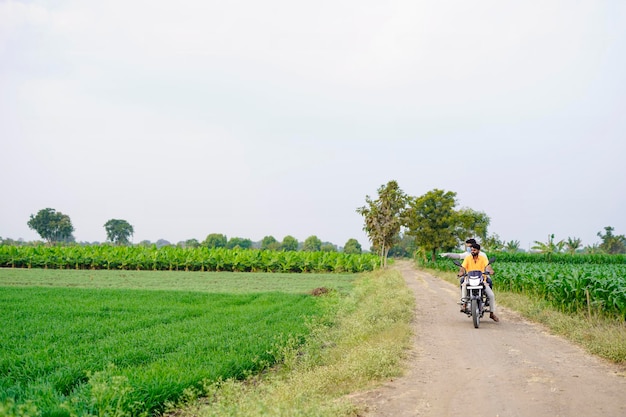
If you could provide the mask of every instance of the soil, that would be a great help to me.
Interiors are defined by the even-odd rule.
[[[353,395],[352,401],[363,406],[362,417],[454,416],[473,417],[570,417],[585,416],[626,417],[626,370],[589,354],[562,338],[549,334],[543,326],[529,322],[513,311],[497,305],[500,322],[496,323],[485,316],[478,329],[474,328],[471,318],[459,312],[459,289],[454,285],[414,268],[410,261],[396,261],[395,266],[402,274],[408,286],[415,293],[414,347],[409,353],[405,375],[387,382],[373,390]]]

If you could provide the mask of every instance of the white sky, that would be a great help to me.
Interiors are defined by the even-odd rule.
[[[435,188],[457,192],[459,206],[485,212],[491,219],[490,231],[505,241],[519,240],[525,249],[554,232],[556,240],[577,237],[586,245],[601,242],[596,234],[613,225],[616,234],[626,234],[626,1],[610,1],[415,1],[328,0],[304,1],[157,1],[12,1],[0,0],[0,166],[3,178],[0,205],[0,237],[40,239],[26,224],[31,215],[48,206],[70,216],[77,241],[105,241],[104,222],[113,218],[128,220],[135,228],[134,241],[166,239],[173,243],[192,238],[203,240],[209,232],[260,240],[267,235],[291,235],[302,241],[312,234],[341,246],[351,237],[369,249],[361,216],[354,211],[381,186],[394,179],[407,194],[417,197]]]

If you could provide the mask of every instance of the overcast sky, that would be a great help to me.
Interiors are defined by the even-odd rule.
[[[579,237],[585,246],[601,242],[597,234],[612,225],[618,235],[626,232],[626,1],[466,1],[275,0],[87,1],[0,1],[0,161],[3,180],[0,201],[0,237],[35,241],[40,236],[26,226],[30,216],[47,206],[70,216],[77,241],[105,241],[104,224],[110,219],[124,219],[134,226],[134,241],[204,239],[209,232],[260,240],[269,234],[280,240],[288,234],[303,242],[310,234],[340,246],[353,237],[369,250],[362,217],[354,211],[389,180],[396,180],[404,192],[415,197],[434,189],[457,192],[458,206],[485,212],[492,219],[489,231],[505,241],[518,240],[524,249],[554,233],[556,240]]]

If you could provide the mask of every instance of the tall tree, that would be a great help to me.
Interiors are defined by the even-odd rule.
[[[106,232],[107,236],[107,240],[115,244],[120,245],[126,245],[130,243],[130,237],[134,234],[134,230],[133,226],[129,224],[126,220],[116,219],[109,219],[104,225]]]
[[[238,237],[233,237],[228,240],[228,241],[226,245],[226,248],[231,249],[238,248],[236,247],[243,249],[249,249],[252,247],[252,243],[251,239]]]
[[[623,235],[613,235],[614,227],[608,226],[604,228],[606,233],[604,235],[600,232],[596,233],[602,240],[600,247],[605,253],[612,254],[619,254],[626,253],[626,237]]]
[[[462,208],[456,212],[457,214],[457,238],[459,239],[459,243],[464,242],[469,238],[474,238],[483,243],[487,243],[488,238],[487,233],[488,227],[490,223],[490,219],[484,212],[480,212],[467,208]],[[492,243],[496,243],[497,239],[492,241]],[[496,250],[496,248],[489,248],[492,250]]]
[[[405,232],[400,234],[395,240],[395,244],[390,250],[388,256],[392,257],[411,258],[416,254],[417,248],[415,240],[415,237],[410,235]]]
[[[600,244],[595,243],[595,244],[587,246],[583,248],[583,252],[587,254],[602,254],[603,252],[599,245]]]
[[[200,246],[200,242],[196,239],[194,238],[190,238],[192,239],[188,239],[185,241],[183,246],[187,248],[197,248]]]
[[[500,251],[505,247],[505,243],[501,240],[498,234],[494,234],[487,236],[482,242],[482,246],[484,246],[484,250],[489,252],[494,251]]]
[[[320,251],[325,252],[337,252],[337,246],[330,242],[324,242],[321,244]]]
[[[30,229],[34,230],[45,240],[49,243],[60,242],[72,242],[75,240],[72,234],[74,231],[70,218],[66,215],[51,208],[41,209],[36,215],[30,215],[30,220],[26,223]]]
[[[226,247],[227,243],[227,239],[226,235],[217,233],[212,233],[208,235],[204,241],[203,241],[202,245],[208,248],[221,248]]]
[[[285,251],[297,251],[298,249],[298,244],[299,246],[298,240],[294,237],[290,235],[288,235],[283,238],[283,240],[280,245],[280,250]]]
[[[550,259],[552,254],[561,252],[565,246],[565,242],[563,240],[556,242],[554,240],[555,234],[549,234],[547,242],[534,241],[534,246],[531,247],[531,249],[536,250],[547,255],[548,260]]]
[[[157,248],[160,248],[173,245],[168,240],[161,238],[157,240],[155,244]]]
[[[466,228],[462,222],[462,216],[455,211],[456,201],[456,192],[434,189],[420,197],[410,198],[409,207],[406,214],[406,225],[409,229],[407,234],[415,237],[416,244],[425,251],[430,253],[432,261],[436,261],[436,252],[441,249],[454,247],[458,244],[460,232]],[[470,211],[466,211],[464,216],[466,221]]]
[[[361,254],[362,252],[362,248],[360,244],[356,239],[352,238],[345,243],[343,250],[344,253],[351,254]]]
[[[580,248],[582,247],[582,241],[580,238],[576,238],[568,237],[566,242],[565,243],[566,249],[568,253],[573,254]]]
[[[371,240],[374,248],[379,253],[382,267],[386,267],[389,250],[393,247],[403,225],[405,212],[408,199],[407,195],[401,190],[398,184],[395,180],[391,180],[387,184],[382,186],[377,190],[378,194],[378,198],[374,200],[367,194],[366,201],[367,205],[357,208],[357,213],[361,214],[364,218],[364,225],[363,229]]]
[[[280,246],[280,242],[277,241],[275,237],[274,237],[270,235],[269,236],[265,236],[262,240],[261,245],[261,250],[278,250]]]
[[[508,242],[507,242],[504,247],[505,251],[511,253],[515,253],[519,251],[520,247],[520,241],[516,240],[512,240]]]
[[[317,236],[313,235],[306,238],[303,244],[303,248],[302,249],[303,251],[312,252],[320,251],[321,250],[322,242]]]

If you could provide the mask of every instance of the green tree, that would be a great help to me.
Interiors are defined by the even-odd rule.
[[[623,235],[613,235],[614,227],[608,226],[604,228],[606,233],[604,235],[600,232],[596,233],[602,240],[600,247],[605,253],[610,254],[621,254],[626,253],[626,237]]]
[[[312,252],[320,251],[321,250],[322,242],[317,236],[313,235],[306,238],[303,245],[303,251]]]
[[[168,240],[161,238],[162,239],[158,239],[155,244],[157,248],[160,248],[168,246],[172,246],[171,242],[168,241]]]
[[[236,247],[243,249],[249,249],[252,247],[252,243],[251,239],[244,238],[238,237],[234,237],[229,239],[226,245],[226,248],[231,249],[238,248]]]
[[[349,254],[361,254],[362,252],[362,248],[360,244],[356,239],[352,238],[347,241],[345,245],[344,244],[343,252]]]
[[[283,240],[280,245],[280,250],[285,251],[297,251],[299,245],[298,240],[294,237],[290,235],[288,235],[283,238]]]
[[[106,229],[107,240],[117,245],[128,245],[130,242],[130,238],[134,233],[133,226],[129,224],[126,220],[116,219],[109,219],[104,225],[105,231]]]
[[[511,253],[515,253],[519,251],[520,247],[520,241],[516,240],[511,240],[504,245],[504,250],[507,252]]]
[[[410,235],[406,233],[401,233],[395,241],[395,245],[391,248],[388,255],[391,257],[408,258],[412,258],[417,250],[416,242],[415,241],[415,237]]]
[[[321,244],[320,250],[323,252],[337,252],[337,246],[329,242],[325,242]]]
[[[227,238],[225,235],[217,233],[214,233],[207,235],[206,239],[202,242],[202,245],[208,248],[217,248],[226,247],[227,242]]]
[[[472,237],[486,245],[488,244],[487,230],[490,223],[490,219],[484,212],[480,212],[467,208],[462,208],[456,212],[456,224],[458,244],[465,242],[468,238]],[[491,239],[490,243],[494,246],[499,242],[496,235],[496,239]],[[490,250],[497,250],[496,247],[490,247]]]
[[[595,244],[587,246],[583,248],[583,252],[586,254],[602,254],[603,252],[599,245],[600,244],[595,243]]]
[[[374,200],[368,195],[366,197],[366,205],[358,208],[356,211],[364,217],[364,225],[363,229],[368,235],[372,243],[375,250],[379,253],[382,267],[386,267],[389,250],[393,247],[403,225],[405,212],[408,199],[407,195],[402,191],[396,181],[393,180],[378,188],[378,198]]]
[[[534,241],[534,246],[531,247],[531,249],[538,251],[547,255],[548,260],[550,259],[552,254],[561,252],[563,250],[565,243],[563,240],[556,242],[554,240],[555,234],[549,234],[547,242]]]
[[[276,239],[276,238],[270,235],[271,236],[266,236],[262,239],[261,246],[261,250],[277,250],[280,248],[280,244]]]
[[[70,218],[66,215],[51,208],[41,209],[36,215],[30,215],[30,219],[27,223],[29,228],[36,231],[41,237],[49,243],[60,242],[73,242],[75,240],[72,234],[74,231]]]
[[[26,243],[21,239],[16,240],[9,238],[4,238],[0,237],[0,245],[13,246],[22,246]],[[32,242],[28,243],[32,245]]]
[[[568,237],[566,243],[565,241],[566,250],[568,253],[573,254],[580,248],[582,247],[582,240],[578,238],[576,238]]]
[[[189,239],[187,239],[184,243],[184,247],[192,248],[196,248],[200,247],[200,243],[197,239],[193,238]]]
[[[456,193],[450,191],[446,192],[435,188],[422,196],[410,199],[406,217],[407,234],[414,236],[418,247],[431,254],[432,261],[436,261],[436,254],[438,250],[457,246],[459,242],[459,235],[464,226],[459,215],[455,210],[456,202]],[[466,211],[466,216],[470,213]]]
[[[483,246],[485,251],[501,251],[505,246],[504,242],[498,237],[500,236],[496,234],[492,234],[492,235],[487,236],[483,241],[482,247]]]

